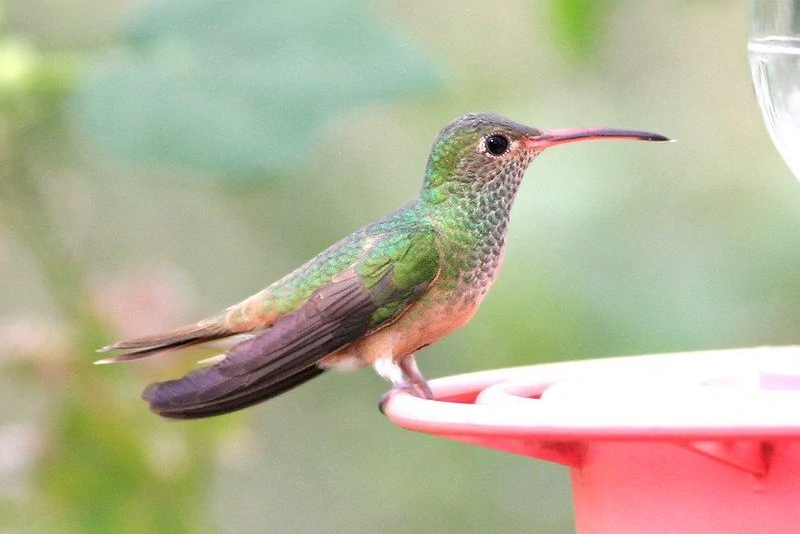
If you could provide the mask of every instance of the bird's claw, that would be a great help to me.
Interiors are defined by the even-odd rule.
[[[380,397],[378,404],[378,408],[382,415],[386,415],[385,411],[385,407],[389,400],[396,394],[402,392],[408,393],[416,397],[430,400],[434,398],[432,392],[426,383],[423,388],[411,383],[407,382],[405,383],[394,386]]]

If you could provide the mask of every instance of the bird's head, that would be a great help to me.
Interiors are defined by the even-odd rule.
[[[433,143],[428,161],[422,195],[425,200],[436,203],[443,201],[452,195],[465,191],[480,191],[488,187],[492,189],[516,187],[533,158],[548,147],[569,142],[603,139],[628,139],[654,141],[669,141],[662,135],[642,131],[602,128],[582,128],[558,130],[538,130],[492,114],[470,114],[458,118],[443,128]]]

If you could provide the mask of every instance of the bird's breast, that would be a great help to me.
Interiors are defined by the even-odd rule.
[[[459,219],[453,219],[438,227],[438,241],[441,265],[439,274],[425,294],[391,323],[353,343],[325,357],[321,363],[327,367],[351,366],[355,364],[370,365],[379,359],[390,357],[398,361],[423,347],[433,343],[465,324],[472,318],[496,277],[502,264],[507,216],[503,211],[485,213],[474,220],[463,220],[458,224],[452,224]]]
[[[325,357],[321,363],[326,367],[348,368],[361,365],[372,365],[376,360],[390,357],[398,361],[425,346],[433,343],[469,322],[479,306],[496,276],[502,261],[503,248],[501,242],[496,249],[465,262],[458,261],[444,270],[425,294],[392,323]],[[451,256],[448,261],[455,261],[457,256]]]
[[[390,358],[400,360],[425,346],[435,342],[468,322],[477,309],[479,301],[472,299],[454,299],[452,293],[433,286],[424,297],[414,304],[392,323],[325,357],[321,363],[326,367],[352,367],[362,365],[371,365],[378,359]]]

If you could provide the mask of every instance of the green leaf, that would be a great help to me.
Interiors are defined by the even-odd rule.
[[[166,163],[203,171],[249,174],[286,173],[299,166],[311,151],[314,132],[319,125],[346,109],[374,102],[433,91],[439,80],[425,59],[396,34],[374,25],[358,0],[274,2],[256,0],[172,0],[152,3],[130,24],[125,45],[99,60],[81,82],[73,103],[78,117],[101,146],[112,153],[130,160]]]

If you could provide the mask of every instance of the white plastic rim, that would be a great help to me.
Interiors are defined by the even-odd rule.
[[[430,384],[437,400],[427,400],[400,393],[391,398],[385,407],[386,414],[394,423],[409,429],[433,434],[466,437],[472,436],[521,437],[561,441],[594,439],[687,440],[726,438],[800,438],[800,347],[784,346],[678,353],[565,362],[479,372],[433,380]],[[460,397],[474,398],[474,402],[450,402]]]

